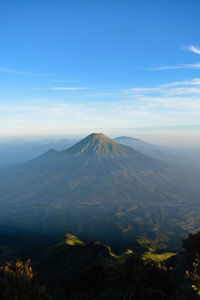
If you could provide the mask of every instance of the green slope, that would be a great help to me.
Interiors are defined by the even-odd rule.
[[[45,249],[43,253],[33,265],[42,280],[50,290],[54,300],[55,299],[91,299],[123,299],[125,294],[131,299],[134,294],[134,299],[172,299],[180,293],[181,297],[180,289],[174,276],[172,271],[152,264],[152,261],[148,264],[139,259],[133,252],[127,251],[119,256],[112,253],[110,248],[98,242],[89,242],[81,240],[78,237],[68,233],[60,240],[55,244]],[[182,299],[180,296],[175,299]]]

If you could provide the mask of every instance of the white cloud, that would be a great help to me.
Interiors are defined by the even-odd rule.
[[[164,66],[156,67],[148,69],[150,71],[159,71],[166,70],[181,69],[200,69],[200,63],[196,63],[192,64],[180,64],[168,66]]]
[[[125,100],[120,100],[113,102],[90,102],[84,103],[83,101],[76,103],[70,102],[66,103],[62,102],[46,102],[41,105],[41,101],[33,105],[24,104],[18,105],[0,105],[0,122],[5,128],[6,124],[14,127],[21,124],[24,124],[24,129],[31,127],[37,126],[52,128],[56,127],[58,132],[67,128],[92,128],[97,125],[100,129],[102,125],[109,128],[113,128],[118,125],[122,128],[134,126],[147,126],[153,124],[156,126],[161,125],[164,123],[168,124],[168,121],[172,122],[177,122],[177,124],[189,124],[193,122],[199,124],[199,114],[196,113],[200,111],[200,95],[188,96],[182,97],[180,92],[178,96],[163,94],[164,95],[157,94],[153,95],[143,94],[131,97]]]
[[[52,90],[65,91],[83,90],[87,90],[92,88],[84,87],[53,87],[48,89]]]
[[[95,100],[95,94],[92,96],[91,101],[80,100],[64,100],[59,102],[57,99],[51,100],[32,99],[17,105],[11,104],[0,104],[0,135],[4,133],[11,134],[16,131],[23,133],[36,132],[63,133],[69,131],[80,132],[82,131],[87,132],[92,129],[99,128],[122,128],[156,127],[174,125],[172,126],[183,125],[196,125],[200,124],[200,78],[195,78],[190,80],[178,81],[159,85],[151,87],[135,87],[128,89],[119,90],[114,93],[102,93],[103,101]],[[88,89],[82,87],[53,87],[59,89],[63,90]]]
[[[200,48],[199,48],[195,46],[192,45],[188,47],[189,50],[195,53],[200,55]]]
[[[200,78],[195,78],[191,80],[190,80],[175,82],[164,84],[158,86],[163,87],[177,86],[188,85],[193,85],[191,86],[196,85],[200,85]]]
[[[4,67],[0,67],[0,72],[4,72],[6,73],[19,75],[34,76],[38,77],[43,76],[56,75],[52,73],[41,73],[29,72],[13,69]]]
[[[162,66],[154,67],[147,70],[154,71],[171,70],[180,69],[199,69],[200,67],[200,63],[198,62],[199,63],[185,64],[179,64],[166,66]],[[200,48],[197,47],[193,45],[186,47],[185,46],[180,49],[184,50],[188,50],[196,54],[200,55]]]
[[[157,87],[147,88],[143,87],[145,88],[141,87],[143,88],[134,88],[126,89],[122,90],[125,92],[132,93],[149,93],[156,92],[160,91],[160,87],[158,85]]]
[[[175,88],[171,88],[167,90],[163,91],[163,94],[170,95],[186,95],[199,94],[200,96],[200,88],[184,87],[177,87]]]
[[[135,95],[137,94],[140,95],[153,95],[151,94],[156,95],[164,96],[169,95],[167,96],[174,95],[172,96],[185,95],[192,95],[196,94],[199,95],[200,93],[200,78],[196,78],[191,80],[186,81],[174,82],[159,85],[155,87],[145,88],[147,87],[132,88],[121,91],[123,92]]]

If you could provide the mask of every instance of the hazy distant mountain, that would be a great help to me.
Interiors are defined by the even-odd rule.
[[[53,234],[57,232],[62,233],[69,231],[84,237],[101,240],[108,243],[115,244],[130,240],[137,236],[147,236],[153,239],[159,239],[162,232],[169,232],[169,235],[184,234],[184,230],[190,229],[192,219],[192,228],[198,225],[199,220],[193,220],[191,205],[197,205],[199,198],[199,180],[184,173],[171,165],[152,158],[110,139],[102,134],[91,134],[70,148],[61,152],[50,150],[37,158],[16,168],[3,173],[0,177],[0,206],[1,212],[0,225],[11,224],[17,228],[35,229]],[[186,220],[188,212],[190,216],[190,221]]]
[[[14,139],[16,140],[4,141],[0,141],[0,167],[16,164],[22,163],[38,156],[52,148],[59,151],[63,150],[70,147],[78,141],[74,139],[54,139],[33,141],[29,141],[21,139]]]
[[[176,148],[172,148],[164,147],[145,142],[143,140],[131,137],[122,136],[114,139],[116,141],[121,144],[128,146],[142,153],[152,157],[178,165],[187,169],[191,169],[196,173],[200,174],[200,149],[198,148],[192,147],[180,148],[182,147]]]
[[[128,146],[138,151],[155,158],[167,161],[173,160],[171,161],[177,160],[177,156],[174,154],[172,150],[165,147],[160,146],[149,143],[146,142],[140,139],[131,137],[122,136],[114,139],[116,141],[121,144]]]

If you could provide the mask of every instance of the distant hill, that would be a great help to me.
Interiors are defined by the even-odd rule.
[[[50,234],[60,234],[68,231],[88,239],[97,239],[111,245],[119,246],[126,243],[133,244],[137,236],[144,237],[171,245],[178,242],[177,237],[182,238],[188,230],[194,229],[200,224],[196,214],[200,207],[199,202],[199,180],[171,165],[145,155],[131,148],[118,143],[102,134],[92,134],[65,151],[50,150],[33,160],[1,173],[0,178],[0,207],[1,211],[0,222],[1,226],[7,226],[20,230],[33,230]],[[195,206],[195,212],[190,209]]]

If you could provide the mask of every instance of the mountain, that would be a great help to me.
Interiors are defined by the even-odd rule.
[[[197,174],[197,177],[200,173],[200,154],[199,156],[200,151],[199,147],[192,147],[191,145],[187,145],[187,147],[170,148],[149,143],[137,138],[130,137],[124,136],[123,136],[113,139],[117,142],[132,148],[144,154],[154,158],[159,159],[163,161],[169,162],[187,170],[191,170],[193,174]]]
[[[0,166],[1,168],[5,166],[11,166],[15,164],[19,164],[32,159],[38,156],[52,148],[58,151],[60,151],[70,147],[78,141],[74,139],[56,139],[33,141],[26,140],[20,139],[15,139],[7,141],[1,141],[0,139]]]
[[[178,155],[173,152],[174,151],[165,147],[160,146],[149,143],[137,138],[129,137],[125,136],[121,136],[114,139],[117,142],[121,144],[125,145],[134,149],[144,154],[148,155],[157,159],[160,159],[166,161],[171,161],[173,162],[178,160]]]
[[[133,148],[136,147],[134,148],[139,148],[156,149],[160,149],[163,147],[155,145],[154,145],[137,138],[130,137],[126,136],[119,136],[121,137],[117,137],[113,140],[117,141],[117,142]]]
[[[67,231],[88,239],[96,239],[117,247],[122,244],[133,243],[138,236],[162,242],[163,240],[171,246],[178,236],[183,237],[186,232],[199,226],[199,221],[195,214],[199,209],[199,178],[195,178],[170,164],[162,162],[116,142],[102,134],[95,134],[90,135],[66,150],[62,151],[50,150],[35,159],[14,168],[6,170],[0,174],[0,205],[1,213],[0,220],[1,228],[16,230],[33,230],[50,234],[63,234]],[[195,211],[191,211],[191,206],[195,206]]]

